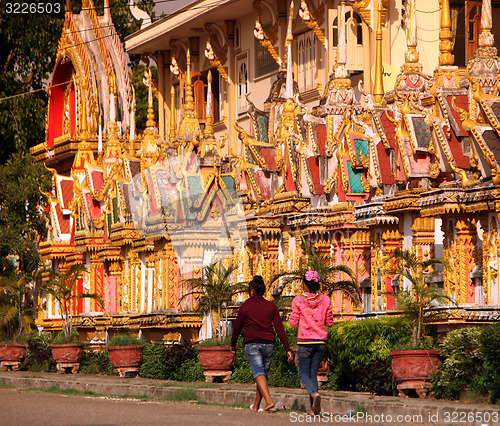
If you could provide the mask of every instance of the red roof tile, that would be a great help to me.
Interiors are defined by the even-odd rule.
[[[324,194],[324,187],[320,182],[320,180],[319,159],[314,157],[309,157],[307,160],[313,183],[314,189],[315,194],[320,195],[320,194]]]
[[[381,123],[388,140],[391,148],[395,148],[395,126],[387,117],[385,113],[382,113],[380,117]],[[391,111],[387,111],[388,115],[392,118],[393,118],[393,114]]]
[[[315,128],[317,143],[318,141],[319,153],[320,155],[325,156],[326,154],[325,146],[326,144],[326,125],[322,124],[318,124]]]

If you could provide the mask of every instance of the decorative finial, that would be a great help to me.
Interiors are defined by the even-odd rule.
[[[213,137],[214,133],[213,125],[212,96],[212,76],[210,70],[207,77],[207,96],[206,119],[205,132],[205,137]]]
[[[338,41],[336,63],[334,73],[335,71],[335,78],[339,78],[343,79],[348,77],[348,73],[346,67],[347,59],[346,29],[345,14],[345,1],[341,1],[338,8]]]
[[[143,83],[148,87],[148,109],[146,127],[149,128],[153,128],[156,126],[154,111],[152,89],[153,84],[152,79],[152,75],[151,68],[148,68],[148,70],[145,70],[144,75]]]
[[[422,68],[419,62],[419,55],[417,49],[417,24],[416,19],[415,0],[409,0],[407,16],[408,16],[407,33],[407,50],[405,53],[405,63],[401,67],[401,72],[421,72]]]
[[[187,57],[187,63],[186,84],[186,106],[185,104],[186,111],[194,112],[194,101],[192,89],[191,84],[191,73],[190,69],[191,67],[190,54],[190,50],[188,49],[186,57]]]
[[[452,66],[454,63],[454,56],[451,52],[453,51],[453,44],[452,40],[453,36],[451,29],[451,16],[450,11],[449,0],[442,0],[441,17],[441,26],[439,36],[440,41],[439,46],[440,53],[439,60],[439,66]]]
[[[133,85],[131,85],[132,89],[132,100],[130,114],[130,128],[129,137],[130,141],[134,141],[136,137],[135,132],[135,114],[136,106],[135,89]]]
[[[290,5],[288,20],[288,24],[286,40],[287,50],[287,60],[286,83],[286,87],[285,96],[287,100],[291,100],[293,97],[293,78],[291,48],[292,43],[293,39],[292,28],[293,21],[294,5],[293,0]]]
[[[491,0],[483,0],[482,4],[481,19],[481,33],[479,36],[479,47],[489,49],[494,47],[495,51],[492,56],[496,55],[496,49],[494,46],[494,37],[491,32],[492,26],[492,13]]]
[[[171,87],[171,105],[170,112],[171,110],[170,117],[170,132],[169,139],[172,144],[175,140],[176,134],[175,111],[175,89],[173,85]]]
[[[375,73],[375,77],[373,95],[373,100],[375,105],[381,106],[385,106],[386,102],[384,97],[383,76],[382,53],[382,6],[379,0],[378,7],[378,16],[376,36],[376,54]]]
[[[103,116],[99,115],[99,120],[98,139],[98,153],[101,154],[103,150],[102,131],[102,117]]]

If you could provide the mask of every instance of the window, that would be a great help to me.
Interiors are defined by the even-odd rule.
[[[346,65],[348,70],[363,70],[363,35],[362,20],[359,14],[354,11],[350,8],[346,7],[345,19],[346,35],[347,57],[347,63]],[[336,51],[338,44],[339,33],[338,24],[338,17],[335,17],[333,22],[332,31],[333,29],[332,37],[334,50]]]
[[[297,54],[298,64],[297,62],[298,70],[298,83],[300,91],[306,91],[314,89],[317,84],[317,69],[318,69],[316,61],[316,37],[312,30],[297,37]]]
[[[273,72],[278,71],[279,67],[278,63],[274,59],[267,49],[263,46],[261,44],[259,40],[255,38],[255,51],[256,73],[256,77],[260,77]],[[263,26],[263,31],[267,32],[271,29],[270,25],[266,25],[268,26]]]
[[[244,113],[247,111],[248,104],[246,96],[249,92],[249,86],[247,57],[245,56],[237,60],[237,100],[238,112],[239,114]]]
[[[362,312],[364,313],[368,313],[372,311],[372,295],[371,282],[369,277],[364,279],[363,279],[360,284],[362,299]]]
[[[464,66],[468,61],[474,57],[475,52],[479,46],[479,35],[481,32],[481,16],[482,2],[474,1],[450,1],[451,21],[452,19],[453,46],[454,64],[458,66]],[[500,26],[494,25],[500,18],[500,5],[492,2],[492,10],[493,26],[490,30],[494,37],[494,45],[497,49],[500,48]]]

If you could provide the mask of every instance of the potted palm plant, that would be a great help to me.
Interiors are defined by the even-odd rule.
[[[306,260],[300,263],[298,269],[291,271],[285,271],[275,274],[271,280],[271,286],[275,281],[280,281],[273,294],[276,300],[285,300],[282,294],[287,285],[293,282],[302,282],[305,273],[309,270],[314,270],[318,272],[321,292],[326,293],[330,296],[338,290],[355,305],[359,304],[361,300],[356,278],[352,270],[347,266],[342,264],[338,265],[332,265],[331,257],[326,255],[320,255],[315,249],[308,246],[303,236],[301,236],[306,255]],[[338,279],[339,275],[346,278]],[[290,301],[294,298],[290,295]]]
[[[34,312],[32,296],[26,276],[22,274],[11,274],[0,278],[0,330],[2,337],[2,343],[0,343],[0,355],[1,367],[4,371],[9,369],[18,370],[20,363],[24,357],[26,350],[25,342],[28,336],[31,331],[31,327],[34,323]]]
[[[429,346],[429,340],[423,337],[426,324],[449,316],[448,312],[438,305],[448,302],[452,302],[451,298],[443,294],[442,290],[429,284],[431,277],[438,272],[433,269],[434,265],[442,264],[444,268],[448,268],[447,260],[434,258],[425,260],[419,259],[415,253],[409,250],[396,249],[385,261],[386,267],[384,273],[406,278],[411,283],[409,287],[399,291],[384,293],[395,298],[397,308],[407,321],[412,331],[410,342],[408,349],[391,352],[393,374],[396,379],[400,396],[408,396],[413,389],[419,397],[425,397],[430,386],[430,376],[439,369],[440,362],[440,351],[423,347]]]
[[[77,334],[73,330],[71,310],[74,302],[79,299],[89,298],[95,300],[99,303],[101,299],[99,295],[91,293],[86,293],[76,294],[76,285],[81,274],[88,271],[84,264],[75,264],[69,270],[61,272],[52,271],[53,277],[47,282],[42,285],[42,290],[56,299],[59,305],[62,323],[62,332],[53,341],[51,346],[53,358],[57,363],[57,368],[59,372],[65,372],[67,368],[73,373],[77,373],[79,368],[79,363],[83,354],[83,346],[79,340]]]
[[[275,302],[281,307],[286,307],[291,305],[294,296],[283,296],[283,292],[287,285],[294,282],[298,282],[302,283],[305,273],[309,270],[317,271],[319,275],[320,288],[320,292],[328,294],[331,297],[337,290],[354,305],[358,305],[361,300],[356,278],[352,270],[347,265],[332,265],[330,256],[320,255],[314,248],[310,248],[301,234],[302,241],[306,254],[306,259],[300,263],[298,269],[291,271],[284,271],[276,274],[272,277],[271,284],[278,281],[279,283],[273,293]],[[327,380],[326,375],[330,369],[328,359],[324,359],[318,371],[318,381],[323,382]]]
[[[115,370],[119,375],[121,377],[126,377],[127,373],[136,378],[138,375],[143,356],[143,349],[145,345],[145,342],[131,335],[125,334],[112,337],[107,344],[107,349],[109,353],[109,359]]]
[[[211,381],[218,376],[228,379],[234,364],[235,354],[231,350],[228,333],[228,308],[234,297],[239,294],[248,291],[248,282],[233,282],[231,276],[237,268],[234,264],[226,269],[218,262],[204,267],[200,277],[195,277],[185,280],[190,290],[181,300],[190,297],[196,298],[197,302],[196,311],[212,317],[212,321],[209,325],[212,329],[214,337],[203,341],[198,344],[199,362],[203,370],[207,381]]]

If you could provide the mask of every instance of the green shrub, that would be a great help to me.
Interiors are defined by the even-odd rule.
[[[239,336],[237,344],[237,349],[235,358],[235,362],[232,374],[230,378],[230,382],[235,383],[253,383],[254,379],[250,365],[246,356],[243,340],[243,336]]]
[[[54,344],[61,344],[76,343],[80,343],[80,337],[76,329],[75,330],[73,327],[70,341],[68,341],[64,332],[65,331],[61,331],[56,334],[51,343]]]
[[[29,336],[27,343],[27,349],[25,357],[21,365],[22,370],[51,372],[56,371],[56,362],[53,360],[50,345],[52,336],[45,333],[32,332]]]
[[[231,342],[231,336],[227,336],[224,338],[211,338],[201,341],[196,345],[203,347],[227,346],[230,346]]]
[[[477,327],[470,327],[468,328],[460,329],[449,332],[440,345],[441,354],[443,359],[440,371],[433,375],[432,382],[433,385],[432,390],[437,398],[458,399],[466,390],[474,390],[482,369],[484,358],[481,348],[480,341],[483,330]]]
[[[331,377],[335,379],[336,383],[330,386],[341,390],[364,391],[380,394],[393,394],[394,389],[392,376],[388,374],[387,366],[390,359],[389,354],[394,347],[405,344],[411,338],[411,331],[401,318],[378,318],[355,321],[341,322],[333,325],[329,330],[327,345],[332,373]]]
[[[145,346],[146,342],[142,340],[128,334],[123,334],[115,336],[108,341],[107,346],[107,347],[126,346]]]
[[[286,351],[278,337],[276,337],[275,350],[269,376],[269,386],[279,387],[298,388],[300,387],[300,382],[298,376],[298,372],[295,363],[289,363],[287,360]],[[284,328],[291,348],[297,345],[297,328],[293,328],[284,323]]]
[[[173,374],[173,378],[174,380],[194,382],[199,381],[204,381],[205,379],[203,372],[203,370],[200,365],[197,356],[196,358],[188,359],[182,363],[178,371]]]
[[[114,369],[112,365],[109,360],[109,352],[105,350],[100,349],[96,350],[85,350],[82,358],[80,364],[79,372],[85,374],[113,374]]]
[[[189,360],[198,360],[198,357],[196,349],[189,345],[185,344],[176,344],[167,346],[163,354],[163,359],[162,361],[165,367],[166,375],[166,379],[178,380],[187,381],[191,380],[188,378],[182,378],[177,374],[179,370],[184,363]]]
[[[269,386],[296,388],[300,387],[297,369],[294,363],[288,363],[286,359],[286,351],[278,337],[276,337],[274,357],[271,365],[269,377]],[[238,340],[238,350],[237,348],[235,363],[231,377],[229,382],[236,383],[254,383],[254,378],[244,348],[243,338],[241,335]],[[296,346],[297,334],[297,329],[290,327],[285,324],[285,331],[291,347]]]
[[[163,362],[164,357],[164,353],[166,349],[165,345],[155,345],[151,344],[144,347],[143,352],[143,357],[139,373],[140,377],[148,378],[153,379],[167,379],[167,373],[166,368]]]
[[[500,323],[497,323],[484,329],[480,337],[480,345],[484,360],[484,364],[478,387],[483,394],[489,394],[492,403],[496,403],[500,402],[500,357],[498,354],[498,349],[500,346]]]

